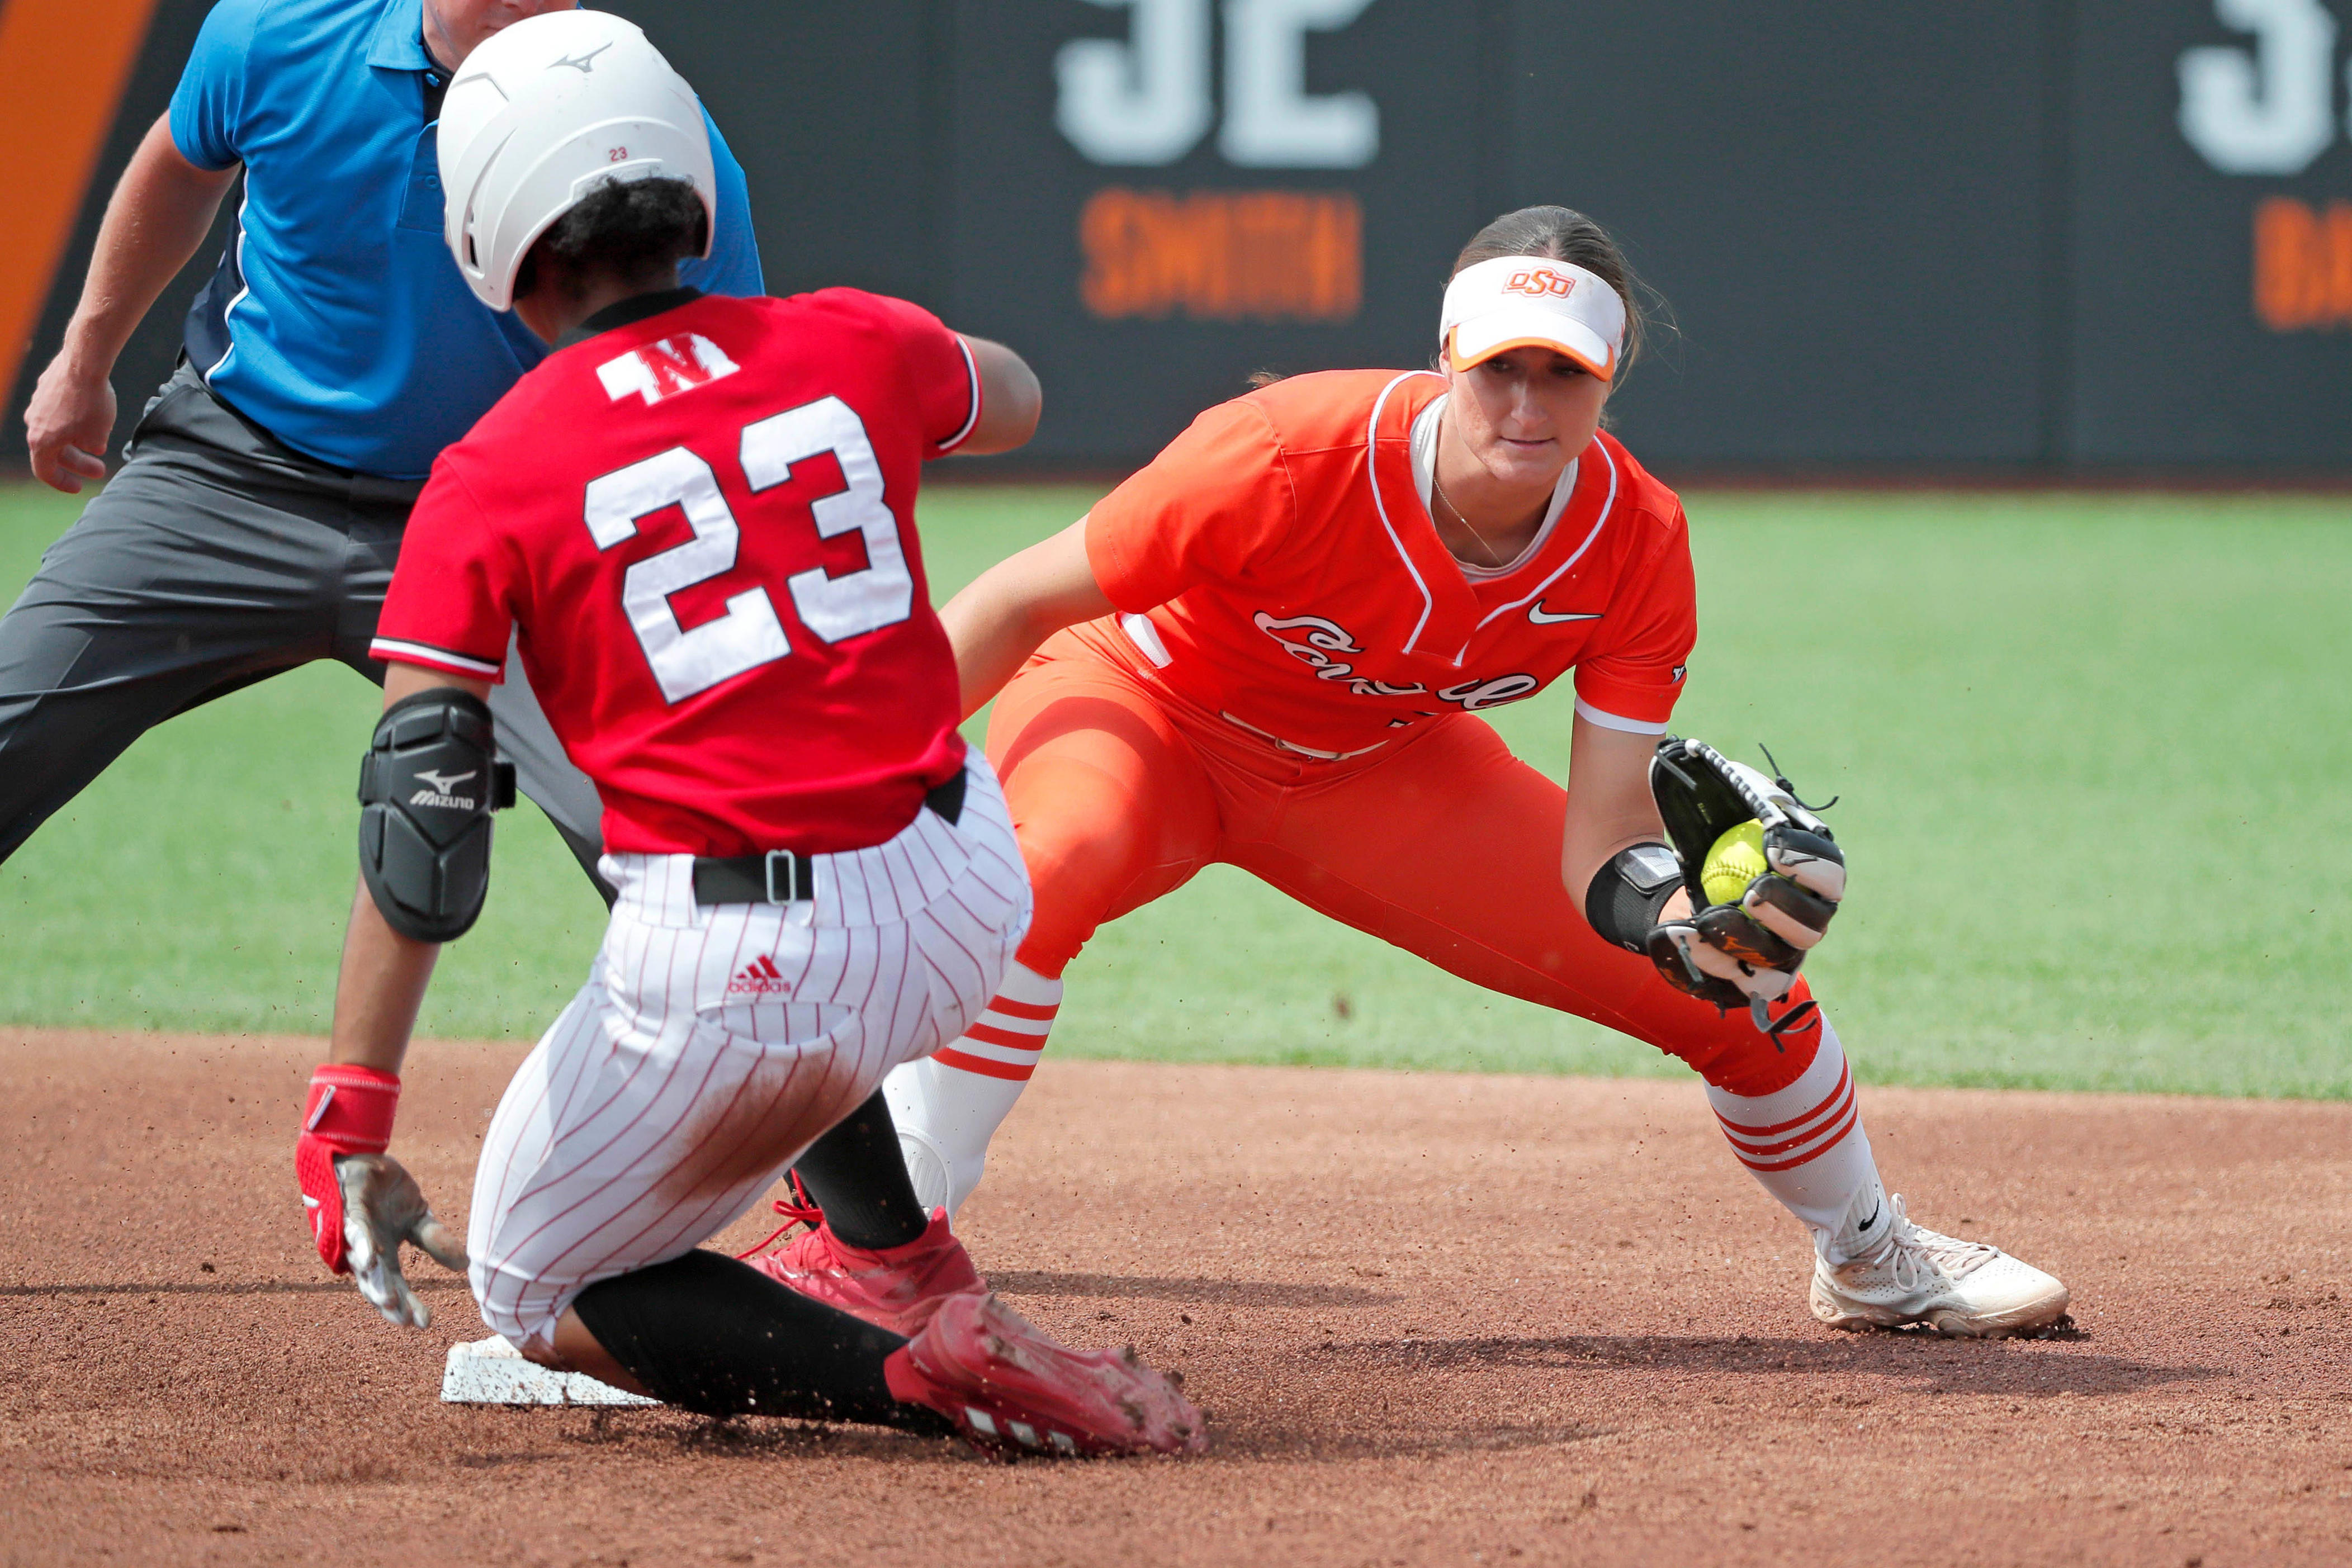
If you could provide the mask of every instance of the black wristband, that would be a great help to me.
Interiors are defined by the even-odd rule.
[[[1589,923],[1604,940],[1634,953],[1647,953],[1646,940],[1666,902],[1682,883],[1682,864],[1672,850],[1664,843],[1649,842],[1630,846],[1611,858],[1596,873],[1587,892],[1584,907]]]

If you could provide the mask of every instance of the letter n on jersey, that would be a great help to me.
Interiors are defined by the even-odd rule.
[[[684,333],[639,347],[599,365],[596,372],[610,399],[617,402],[633,393],[642,398],[646,406],[736,372],[740,367],[712,341],[698,333]]]

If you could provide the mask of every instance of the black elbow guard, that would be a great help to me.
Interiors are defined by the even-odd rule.
[[[391,928],[414,940],[442,944],[463,935],[477,921],[487,893],[493,810],[514,803],[514,769],[495,756],[492,716],[484,701],[455,687],[435,687],[402,699],[383,712],[360,775],[360,859],[364,883]]]
[[[1683,881],[1682,864],[1673,850],[1659,842],[1634,844],[1612,856],[1596,873],[1584,900],[1588,922],[1603,939],[1635,953],[1646,954],[1648,935],[1656,925],[1661,909]]]

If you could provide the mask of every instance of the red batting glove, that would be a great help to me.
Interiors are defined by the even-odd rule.
[[[295,1155],[296,1172],[317,1249],[323,1261],[337,1274],[348,1273],[342,1191],[333,1162],[338,1155],[381,1155],[388,1145],[399,1098],[399,1077],[362,1066],[328,1063],[315,1069]]]

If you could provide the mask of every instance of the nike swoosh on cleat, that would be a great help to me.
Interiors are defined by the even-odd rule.
[[[1539,601],[1528,607],[1528,617],[1531,623],[1545,624],[1602,619],[1606,612],[1580,612],[1555,613],[1546,612]]]

